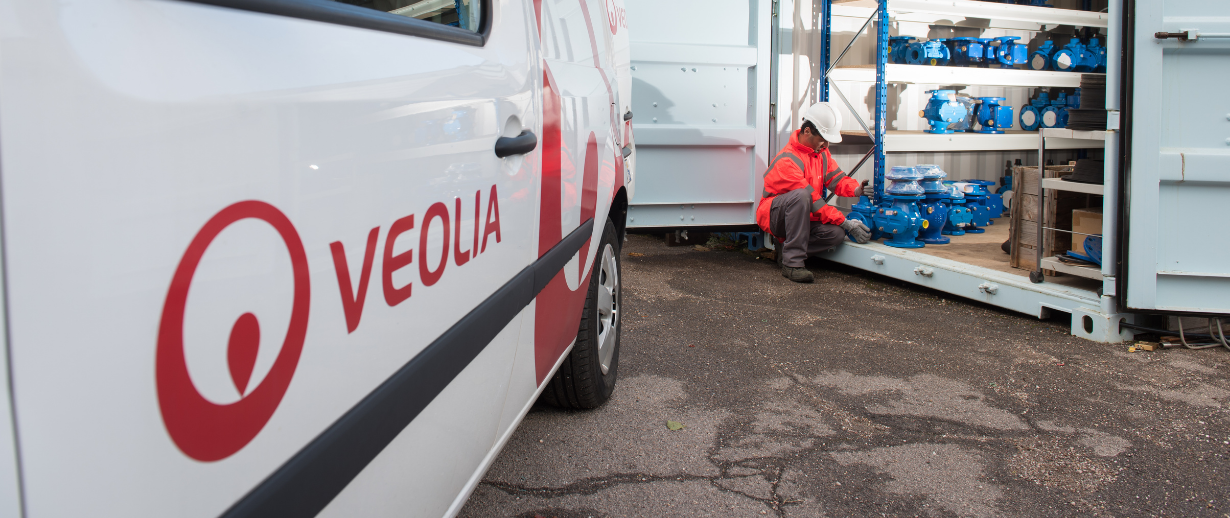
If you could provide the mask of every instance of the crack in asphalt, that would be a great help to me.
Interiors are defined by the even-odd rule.
[[[721,492],[738,495],[767,505],[780,516],[784,516],[782,507],[802,502],[785,500],[779,497],[776,492],[783,469],[774,467],[772,475],[762,472],[745,475],[727,475],[725,468],[720,475],[706,476],[683,473],[668,475],[654,475],[642,473],[622,473],[582,479],[560,487],[534,487],[491,481],[483,481],[481,485],[489,486],[511,495],[531,495],[546,498],[555,498],[580,495],[585,496],[591,495],[622,485],[650,484],[658,482],[705,481]],[[770,483],[772,498],[763,498],[721,485],[719,481],[744,479],[764,476]]]

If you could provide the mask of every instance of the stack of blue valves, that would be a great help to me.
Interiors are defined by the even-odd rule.
[[[992,38],[959,37],[950,39],[938,38],[918,42],[915,37],[899,36],[889,38],[888,59],[890,63],[939,66],[947,65],[960,66],[990,66],[997,65],[1002,68],[1010,68],[1027,63],[1029,58],[1028,45],[1018,42],[1019,37],[1011,36]]]
[[[1071,97],[1061,91],[1056,98],[1052,100],[1047,92],[1040,92],[1037,98],[1021,108],[1019,119],[1021,129],[1028,131],[1037,131],[1039,127],[1050,128],[1065,128],[1068,120],[1068,109],[1079,109],[1080,95],[1079,87]]]
[[[920,184],[924,192],[924,198],[919,204],[920,213],[927,223],[919,233],[919,240],[925,244],[941,245],[950,243],[950,238],[942,236],[942,230],[948,222],[949,204],[950,197],[948,187],[944,185],[942,179],[948,175],[938,165],[926,164],[921,164],[914,167],[922,173],[923,178]]]
[[[1032,54],[1029,61],[1030,68],[1034,70],[1048,70],[1082,72],[1105,72],[1107,63],[1107,48],[1101,45],[1099,39],[1095,36],[1090,36],[1087,43],[1078,38],[1074,37],[1062,48],[1057,48],[1051,40],[1044,41]]]
[[[973,119],[981,126],[978,130],[965,123],[971,111],[966,105],[958,101],[955,90],[931,90],[926,92],[932,95],[924,109],[919,112],[920,117],[925,118],[930,126],[925,132],[937,134],[950,134],[959,130],[992,134],[1002,134],[1004,129],[1013,127],[1013,108],[1000,104],[1006,99],[1002,97],[977,97],[977,104],[973,105]]]
[[[886,238],[885,245],[900,248],[920,248],[928,244],[936,245],[949,244],[951,236],[985,232],[984,227],[994,223],[991,219],[1001,217],[1004,210],[1002,194],[991,194],[990,189],[994,188],[995,181],[969,180],[961,182],[943,181],[947,174],[938,165],[922,164],[913,167],[895,166],[885,174],[886,186],[879,205],[874,204],[866,197],[861,197],[846,217],[864,223],[871,231],[871,240]]]

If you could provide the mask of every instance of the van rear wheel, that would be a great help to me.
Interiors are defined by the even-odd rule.
[[[617,380],[622,310],[620,242],[613,223],[608,217],[597,252],[597,259],[591,272],[586,300],[575,345],[542,393],[543,402],[564,408],[591,409],[599,407],[610,398]]]

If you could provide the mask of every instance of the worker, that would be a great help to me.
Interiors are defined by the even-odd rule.
[[[820,101],[804,111],[801,127],[792,134],[789,142],[769,165],[764,178],[764,189],[756,213],[757,224],[775,237],[779,244],[778,256],[783,276],[795,282],[808,283],[814,280],[813,274],[803,266],[807,257],[834,249],[848,235],[861,244],[870,240],[870,230],[859,221],[847,218],[835,207],[827,204],[824,195],[827,190],[843,197],[857,197],[865,186],[845,175],[830,154],[829,143],[841,143],[841,115],[830,103]]]

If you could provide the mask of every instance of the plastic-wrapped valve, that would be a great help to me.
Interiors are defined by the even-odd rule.
[[[916,196],[925,194],[923,187],[919,184],[919,180],[923,179],[923,173],[915,167],[895,166],[885,173],[885,178],[889,183],[885,189],[885,193],[889,195],[908,196]]]
[[[926,193],[941,193],[946,191],[946,188],[942,181],[947,175],[938,165],[930,164],[920,164],[915,166],[917,170],[921,171],[923,178],[920,184]]]

